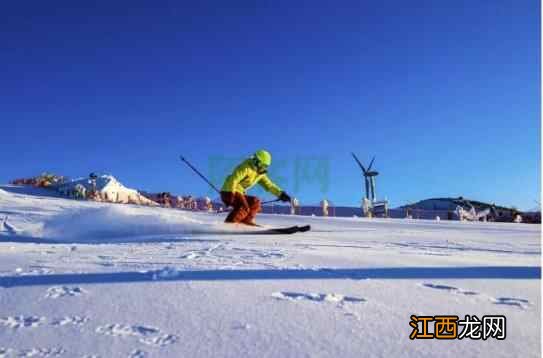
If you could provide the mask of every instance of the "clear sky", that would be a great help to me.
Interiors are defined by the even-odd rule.
[[[262,147],[273,154],[271,176],[303,203],[315,203],[325,197],[340,205],[359,205],[363,194],[361,172],[349,154],[352,150],[366,163],[376,154],[377,198],[387,197],[394,206],[434,196],[459,196],[527,209],[535,207],[540,195],[540,7],[539,0],[460,0],[374,1],[96,1],[13,1],[4,3],[0,12],[0,154],[0,182],[50,171],[77,178],[93,171],[111,173],[128,186],[146,190],[207,195],[207,185],[180,163],[178,156],[182,153],[220,186],[232,163]]]

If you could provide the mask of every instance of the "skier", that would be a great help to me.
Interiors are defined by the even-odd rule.
[[[245,191],[258,183],[267,191],[275,195],[283,202],[290,202],[291,198],[286,192],[282,190],[267,177],[267,170],[271,163],[271,154],[264,150],[258,150],[255,154],[238,165],[226,179],[221,189],[221,198],[225,205],[234,207],[225,220],[226,223],[242,223],[247,225],[256,226],[255,219],[256,214],[261,211],[261,203],[260,199],[254,196],[245,195]]]

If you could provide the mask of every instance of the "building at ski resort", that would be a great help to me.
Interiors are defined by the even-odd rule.
[[[514,220],[516,215],[519,214],[518,210],[497,205],[493,203],[486,203],[475,200],[471,200],[460,197],[455,198],[449,197],[443,198],[431,198],[419,201],[415,203],[402,206],[397,209],[406,212],[414,218],[430,218],[428,213],[439,216],[443,219],[459,219],[455,216],[460,208],[467,211],[481,212],[488,211],[488,219],[495,221],[501,221],[510,222]]]

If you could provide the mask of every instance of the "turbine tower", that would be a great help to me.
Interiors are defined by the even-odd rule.
[[[365,180],[365,184],[366,198],[372,202],[376,202],[376,194],[375,190],[376,186],[375,181],[375,177],[380,173],[371,170],[375,159],[375,155],[369,165],[367,169],[363,166],[359,159],[358,159],[354,153],[351,153],[353,157],[362,170]]]

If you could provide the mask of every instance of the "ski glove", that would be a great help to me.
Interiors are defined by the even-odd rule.
[[[289,202],[291,201],[291,197],[285,192],[284,191],[282,192],[281,193],[279,197],[280,200],[284,202]]]

